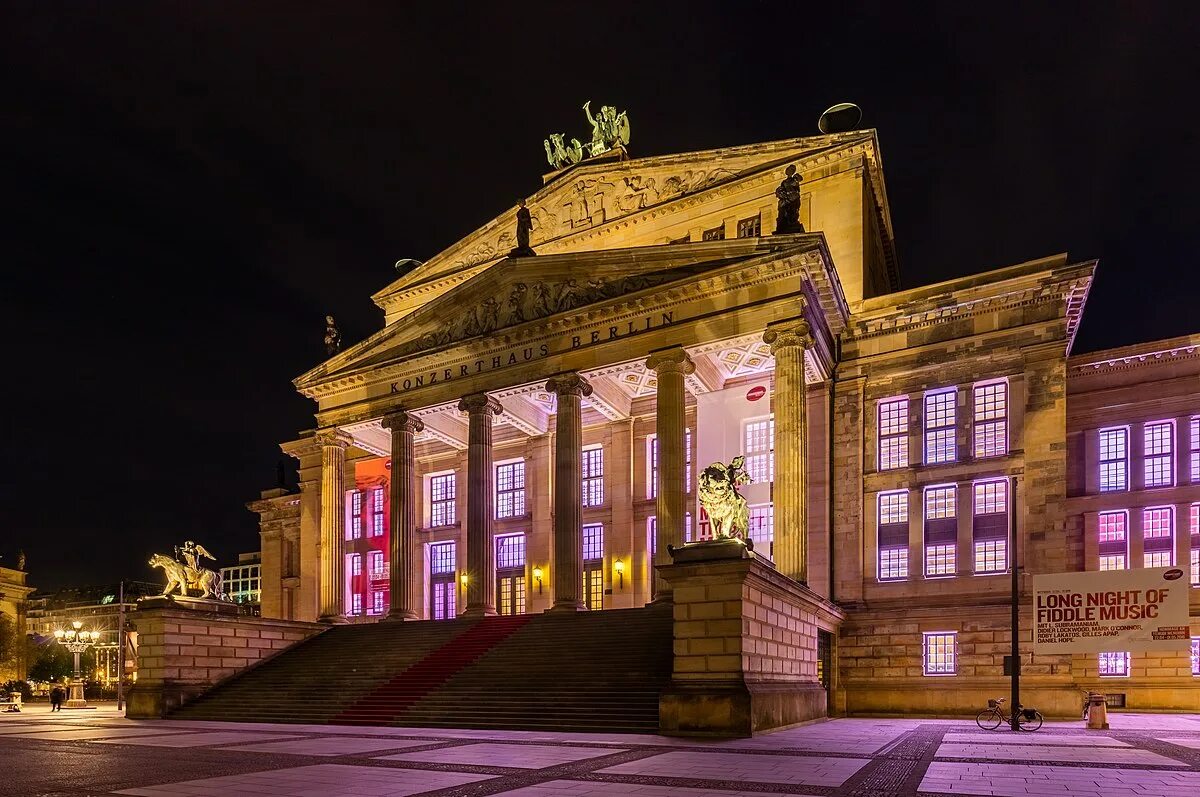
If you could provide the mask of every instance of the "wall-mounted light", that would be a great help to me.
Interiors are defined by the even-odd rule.
[[[618,576],[619,588],[623,590],[623,576],[625,567],[623,561],[619,559],[614,561],[614,570]]]
[[[534,567],[532,573],[532,574],[537,583],[538,595],[542,594],[543,588],[543,570],[539,567]]]
[[[459,578],[462,589],[465,593],[467,589],[469,580],[468,574],[464,572],[460,576]]]

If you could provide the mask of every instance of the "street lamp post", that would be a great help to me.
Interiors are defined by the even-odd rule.
[[[66,708],[88,708],[84,694],[84,683],[81,677],[81,669],[80,656],[90,647],[96,644],[100,637],[100,632],[94,630],[90,631],[82,630],[82,621],[73,621],[72,628],[65,630],[59,629],[54,632],[56,640],[67,648],[73,655],[73,665],[74,673],[70,687],[69,698],[66,703]]]

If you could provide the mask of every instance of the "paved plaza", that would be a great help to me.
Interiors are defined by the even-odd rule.
[[[652,736],[200,722],[126,720],[111,708],[54,714],[37,704],[22,714],[0,714],[0,795],[184,795],[234,797],[249,795],[313,797],[428,795],[446,797],[501,794],[525,797],[619,797],[785,795],[865,797],[872,795],[993,795],[997,797],[1112,796],[1191,797],[1200,791],[1200,715],[1111,715],[1111,731],[1085,731],[1079,723],[1047,723],[1038,733],[984,732],[969,721],[905,719],[837,719],[743,740],[709,741]]]

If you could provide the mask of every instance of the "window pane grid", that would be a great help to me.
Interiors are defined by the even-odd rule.
[[[879,553],[879,564],[880,570],[879,577],[880,581],[908,579],[908,551],[907,547],[882,548]]]
[[[956,391],[952,390],[925,395],[925,463],[930,464],[953,462],[956,458],[955,423],[956,399]]]
[[[1099,443],[1100,491],[1110,491],[1125,490],[1127,485],[1128,430],[1123,428],[1103,429],[1099,431]]]
[[[525,465],[523,461],[496,466],[496,518],[502,518],[520,516],[525,515]]]
[[[1144,482],[1146,487],[1172,486],[1173,482],[1173,448],[1174,424],[1170,422],[1146,424],[1144,428]]]
[[[1126,569],[1126,556],[1123,554],[1114,554],[1112,555],[1102,555],[1099,559],[1099,570],[1103,571],[1120,570]]]
[[[754,542],[756,554],[770,557],[772,553],[773,533],[773,504],[767,504],[749,507],[749,513],[748,532],[750,539]]]
[[[658,491],[658,438],[655,434],[649,438],[650,498],[656,498]],[[690,428],[685,433],[685,491],[690,492],[692,480],[692,438]]]
[[[1125,541],[1127,532],[1127,512],[1122,511],[1118,512],[1104,512],[1099,514],[1099,542]]]
[[[583,575],[583,592],[585,600],[585,604],[589,610],[599,610],[603,608],[603,570],[598,567],[585,568]]]
[[[380,537],[384,535],[385,527],[385,492],[383,488],[374,488],[372,491],[372,536]]]
[[[1145,509],[1143,515],[1143,535],[1145,539],[1162,538],[1170,538],[1172,534],[1172,507],[1160,507]]]
[[[923,670],[925,675],[948,675],[956,673],[956,633],[924,633],[924,639]]]
[[[773,465],[774,419],[763,419],[758,421],[746,422],[744,429],[745,470],[755,484],[773,481]]]
[[[1002,572],[1007,569],[1006,551],[1007,547],[1007,540],[979,540],[974,543],[975,573],[993,573]]]
[[[582,502],[584,507],[597,507],[602,506],[604,501],[603,458],[603,448],[584,449],[582,453]]]
[[[1000,481],[979,482],[974,485],[974,511],[976,515],[1001,513],[1007,512],[1007,481],[999,480]]]
[[[759,237],[761,234],[761,214],[748,218],[739,220],[737,224],[737,238]]]
[[[906,491],[896,493],[883,493],[879,495],[879,525],[898,523],[906,523],[908,519],[908,495]]]
[[[604,558],[603,524],[585,524],[583,528],[583,560],[588,561],[598,561]]]
[[[925,575],[930,577],[955,575],[956,569],[956,544],[936,544],[926,546],[925,561],[926,568]]]
[[[1130,669],[1130,652],[1100,652],[1098,658],[1099,676],[1128,676]]]
[[[889,470],[908,466],[908,399],[904,397],[879,403],[879,470]]]
[[[456,482],[454,473],[430,477],[431,510],[430,515],[430,523],[432,527],[450,526],[456,522]]]
[[[978,386],[974,388],[974,455],[978,458],[1002,455],[1007,452],[1007,383],[1002,382]]]
[[[956,489],[953,485],[948,487],[930,488],[925,491],[925,519],[937,519],[952,518],[956,516]]]
[[[349,532],[349,539],[360,539],[362,535],[363,495],[361,491],[355,490],[351,492],[351,522]]]
[[[1191,669],[1192,675],[1200,675],[1200,638],[1192,638],[1190,650]]]
[[[454,542],[433,543],[430,547],[431,569],[433,575],[454,573],[456,553]]]
[[[1189,428],[1190,474],[1190,480],[1193,482],[1200,482],[1200,417],[1195,417],[1190,419]]]
[[[496,537],[496,563],[497,569],[504,569],[523,568],[525,564],[525,535],[521,533]]]

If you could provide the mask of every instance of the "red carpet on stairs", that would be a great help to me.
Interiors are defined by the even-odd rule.
[[[529,622],[534,615],[516,615],[484,619],[377,688],[333,719],[334,723],[354,725],[374,725],[385,724],[396,719],[407,709],[434,691],[456,674],[467,667]]]

